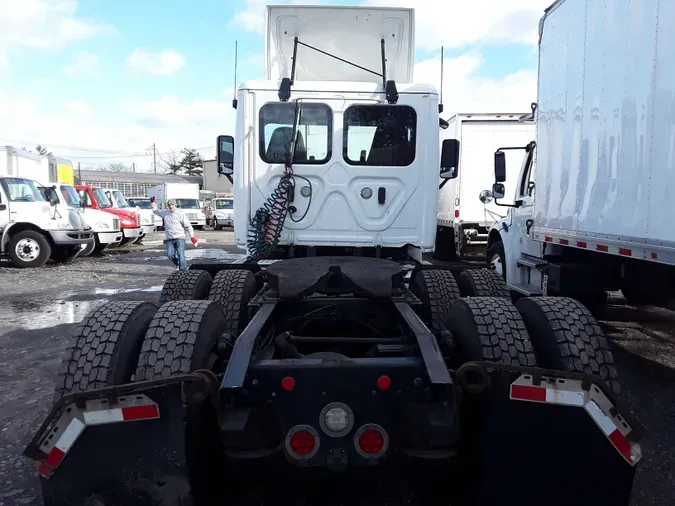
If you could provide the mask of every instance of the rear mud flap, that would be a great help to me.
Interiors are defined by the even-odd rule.
[[[45,506],[55,506],[79,504],[112,505],[158,504],[185,505],[190,504],[189,487],[185,478],[184,415],[180,383],[144,389],[141,394],[130,394],[118,398],[119,403],[112,405],[105,400],[92,400],[70,405],[60,416],[56,417],[48,430],[28,446],[25,454],[38,461],[41,484]]]
[[[490,379],[490,387],[478,394],[469,395],[470,410],[463,428],[470,433],[464,448],[470,462],[468,480],[472,482],[467,503],[473,505],[516,504],[520,506],[595,505],[629,506],[636,466],[641,456],[639,445],[631,440],[639,433],[634,423],[627,420],[597,385],[579,380],[559,378],[537,385],[532,375],[494,371]]]

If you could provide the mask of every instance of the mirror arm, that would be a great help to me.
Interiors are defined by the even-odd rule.
[[[451,179],[447,178],[449,179],[445,179],[440,183],[439,188],[439,190],[443,188],[444,185],[448,183]]]

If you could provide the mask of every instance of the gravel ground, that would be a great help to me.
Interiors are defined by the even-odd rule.
[[[157,300],[163,281],[175,268],[163,255],[162,234],[147,238],[145,247],[132,247],[114,254],[78,259],[70,265],[52,266],[30,271],[0,265],[0,370],[0,499],[0,506],[19,504],[40,504],[38,484],[34,466],[21,452],[48,411],[53,393],[53,381],[74,325],[92,310],[111,300]],[[643,458],[635,485],[633,506],[675,504],[675,394],[675,312],[653,308],[639,310],[626,306],[621,298],[612,298],[601,322],[612,341],[625,399],[647,431],[647,438],[642,442]],[[361,484],[362,477],[351,478],[347,487],[343,481],[323,481],[300,499],[293,497],[283,498],[290,504],[326,504],[325,497],[331,497],[330,504],[423,505],[430,500],[402,476],[390,475],[385,479]],[[188,258],[208,257],[229,258],[241,254],[234,246],[232,232],[205,231],[198,234],[202,243],[197,249],[188,246]],[[262,487],[240,504],[245,505],[279,503],[279,487]]]

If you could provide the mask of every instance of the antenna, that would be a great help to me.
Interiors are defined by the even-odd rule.
[[[439,110],[439,114],[441,114],[442,113],[444,109],[443,104],[443,85],[444,63],[444,48],[445,47],[441,46],[441,59],[440,82],[440,93]]]
[[[235,41],[235,52],[234,71],[234,75],[233,98],[232,105],[235,110],[237,107],[238,102],[236,97],[237,91],[237,77],[238,55],[238,41]]]

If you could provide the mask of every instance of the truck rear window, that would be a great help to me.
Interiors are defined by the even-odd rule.
[[[416,144],[416,113],[414,109],[408,106],[372,105],[356,105],[348,108],[344,114],[343,156],[346,162],[351,165],[384,166],[408,166],[414,161]]]
[[[302,102],[300,106],[298,129],[298,136],[293,163],[302,164],[323,164],[331,158],[331,152],[333,120],[332,110],[326,104],[308,103]],[[293,128],[295,117],[295,103],[283,103],[267,103],[261,107],[259,117],[259,155],[264,162],[272,164],[283,164],[289,161]]]

